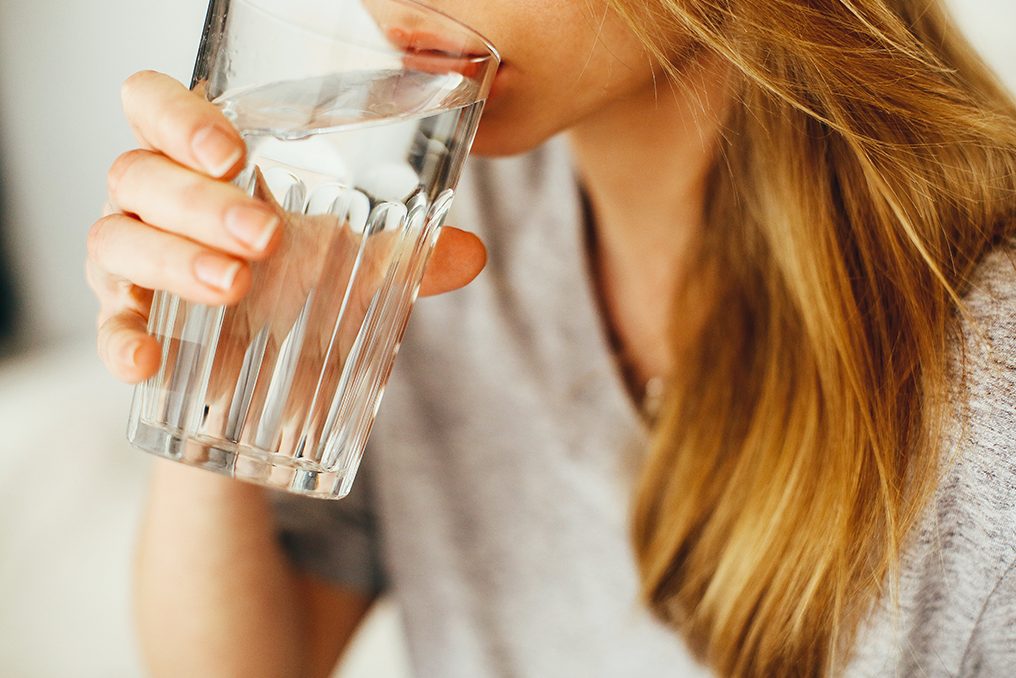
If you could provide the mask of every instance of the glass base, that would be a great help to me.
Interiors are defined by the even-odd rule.
[[[190,466],[207,470],[236,479],[287,492],[322,499],[341,499],[349,493],[355,473],[355,467],[329,471],[314,463],[273,454],[247,446],[194,436],[140,421],[129,432],[129,440],[135,446],[154,455]]]

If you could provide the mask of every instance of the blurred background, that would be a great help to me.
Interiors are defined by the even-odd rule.
[[[0,675],[24,678],[64,676],[88,677],[142,676],[130,624],[129,585],[130,556],[149,459],[123,441],[130,391],[104,374],[95,355],[93,334],[96,306],[83,278],[86,233],[104,201],[105,173],[113,158],[134,144],[119,107],[119,87],[127,75],[144,68],[158,69],[188,83],[206,8],[206,0],[107,0],[81,1],[0,0],[0,431],[0,498]],[[960,24],[1010,87],[1016,88],[1016,0],[949,0]],[[379,606],[336,675],[345,678],[394,678],[407,675],[396,610],[388,602]]]

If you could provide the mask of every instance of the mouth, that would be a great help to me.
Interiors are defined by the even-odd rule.
[[[386,36],[397,48],[408,53],[421,54],[443,58],[481,62],[498,56],[492,47],[488,49],[477,48],[471,51],[466,51],[463,44],[427,31],[409,30],[398,28],[391,28],[386,31]]]
[[[394,46],[404,53],[403,62],[407,67],[430,73],[440,73],[457,72],[468,78],[478,79],[489,66],[490,61],[499,57],[491,50],[483,50],[467,51],[463,45],[429,32],[404,30],[400,28],[389,28],[385,34]],[[504,62],[498,61],[498,76],[504,66]],[[499,79],[495,75],[494,84]]]

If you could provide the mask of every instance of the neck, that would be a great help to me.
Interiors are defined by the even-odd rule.
[[[628,355],[636,381],[667,374],[670,367],[667,346],[667,324],[672,294],[681,277],[682,263],[702,226],[706,180],[713,162],[724,102],[723,70],[699,65],[673,85],[664,78],[636,96],[627,97],[571,129],[569,137],[576,169],[590,202],[595,231],[594,259],[605,309],[621,348]]]

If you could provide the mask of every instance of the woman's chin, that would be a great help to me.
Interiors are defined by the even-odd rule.
[[[497,116],[486,117],[486,113],[480,124],[471,149],[471,154],[476,156],[487,157],[509,156],[523,153],[535,148],[552,135],[529,129],[518,121],[500,121]]]

